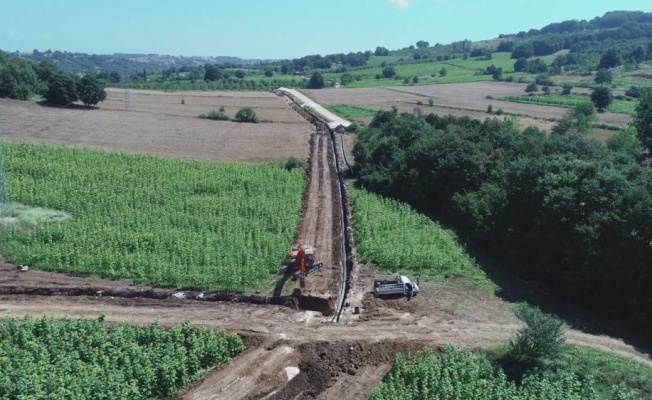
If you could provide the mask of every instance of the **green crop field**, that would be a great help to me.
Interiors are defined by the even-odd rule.
[[[371,57],[367,67],[352,69],[346,72],[354,78],[353,82],[345,86],[349,88],[391,86],[402,85],[405,78],[419,77],[419,84],[470,82],[492,80],[492,76],[483,74],[487,67],[494,65],[503,69],[507,76],[512,76],[516,79],[528,74],[512,72],[515,60],[510,58],[510,53],[494,53],[491,60],[478,60],[474,58],[465,59],[460,58],[438,61],[434,59],[415,61],[410,60],[398,61],[398,57],[393,56],[379,57]],[[382,61],[396,69],[396,78],[390,79],[375,79],[376,75],[382,75]],[[337,80],[344,74],[340,73],[329,72],[324,74],[324,79]],[[444,78],[440,76],[439,72],[444,67],[447,72]]]
[[[156,323],[149,327],[123,325],[108,327],[101,317],[96,320],[71,319],[59,320],[44,318],[36,320],[26,317],[21,321],[11,318],[5,319],[0,329],[0,399],[140,399],[169,398],[189,383],[198,379],[210,368],[227,362],[244,350],[243,342],[237,335],[214,331],[206,328],[184,324],[165,330]]]
[[[561,95],[557,94],[552,94],[548,95],[542,94],[538,95],[508,96],[503,98],[503,100],[522,103],[527,103],[553,106],[557,107],[572,108],[582,103],[591,102],[590,97],[584,94]],[[633,115],[636,113],[636,107],[639,101],[633,100],[624,100],[614,99],[607,109],[608,112],[621,113]]]
[[[359,117],[374,117],[379,110],[375,110],[363,107],[343,104],[333,104],[331,105],[324,105],[325,108],[334,113],[346,119]]]
[[[279,165],[216,164],[87,150],[19,144],[3,143],[11,198],[14,202],[68,213],[70,218],[36,225],[16,224],[0,231],[3,255],[9,260],[38,269],[129,280],[166,286],[221,290],[248,290],[276,272],[286,256],[287,246],[293,239],[301,209],[303,186],[303,171],[299,169],[287,171]]]
[[[576,370],[573,365],[575,360],[570,361],[569,367],[563,368],[559,367],[554,372],[534,373],[525,376],[519,385],[509,380],[501,368],[492,363],[484,354],[478,353],[448,344],[438,356],[434,350],[427,349],[415,354],[399,354],[394,362],[392,369],[382,382],[371,391],[370,400],[450,399],[524,400],[529,399],[554,400],[566,400],[649,399],[649,393],[638,389],[646,389],[645,385],[604,381],[600,371],[612,369],[605,365],[596,365],[597,370],[582,372]],[[613,356],[604,354],[603,360],[611,360]],[[642,364],[639,368],[646,369]]]
[[[373,194],[363,190],[354,189],[351,194],[353,206],[353,217],[357,246],[362,262],[379,264],[381,273],[399,273],[421,276],[437,282],[454,282],[461,285],[477,285],[492,291],[496,287],[487,277],[458,241],[454,233],[443,228],[438,224],[405,204]]]

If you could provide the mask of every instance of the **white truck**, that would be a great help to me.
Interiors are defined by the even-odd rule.
[[[383,298],[392,295],[406,296],[409,298],[417,295],[419,291],[418,282],[412,282],[408,277],[399,275],[392,279],[374,279],[374,294],[376,298]]]

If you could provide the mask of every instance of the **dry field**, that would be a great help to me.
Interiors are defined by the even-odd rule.
[[[494,111],[501,108],[507,113],[520,115],[522,120],[521,125],[534,125],[545,128],[551,125],[532,122],[534,118],[544,120],[562,117],[568,109],[541,105],[516,103],[498,100],[502,97],[512,95],[524,95],[526,84],[498,82],[475,82],[470,83],[446,84],[376,88],[303,90],[306,94],[322,104],[346,104],[359,106],[375,109],[389,110],[394,104],[400,111],[412,112],[415,108],[419,108],[425,113],[433,112],[442,115],[468,115],[474,118],[485,118],[487,107],[492,104]],[[624,114],[604,113],[598,115],[598,122],[615,125],[624,126],[631,122],[631,117]],[[434,99],[434,107],[428,106],[428,98]],[[425,105],[417,105],[417,101],[421,101]],[[486,96],[492,96],[494,99],[487,99]]]
[[[168,93],[152,91],[131,91],[129,111],[125,111],[124,92],[116,89],[107,89],[108,98],[95,109],[74,109],[46,107],[30,102],[0,99],[0,112],[6,119],[3,123],[0,138],[4,140],[72,146],[100,148],[110,150],[145,153],[174,157],[224,162],[261,162],[285,159],[292,156],[305,160],[308,155],[311,126],[274,94],[265,92],[190,92]],[[196,117],[202,113],[217,109],[224,105],[227,113],[232,117],[241,106],[252,106],[260,118],[269,121],[257,124],[243,124],[225,121],[202,120]]]

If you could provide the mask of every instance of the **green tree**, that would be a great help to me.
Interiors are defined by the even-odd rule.
[[[67,106],[78,100],[76,83],[72,76],[61,72],[52,75],[48,80],[48,89],[45,94],[46,101],[51,104],[61,106]]]
[[[602,112],[610,105],[613,99],[612,91],[607,87],[596,87],[592,92],[590,96],[591,100],[599,111]]]
[[[562,95],[570,95],[573,88],[573,86],[569,84],[564,84],[563,86]]]
[[[530,93],[538,91],[539,89],[536,83],[534,82],[530,82],[526,87],[525,91],[526,93]]]
[[[414,76],[412,79],[412,82],[415,84],[419,83],[420,79],[418,76]]]
[[[324,79],[320,72],[314,72],[311,77],[306,87],[310,89],[320,89],[324,87]]]
[[[641,94],[639,98],[639,103],[636,109],[636,114],[634,117],[634,126],[637,131],[639,140],[644,148],[648,150],[649,154],[652,154],[652,88],[646,88],[641,90]]]
[[[102,84],[94,74],[86,74],[77,84],[77,90],[78,98],[87,106],[96,105],[97,103],[105,100],[107,95]]]
[[[394,77],[396,75],[396,71],[394,67],[392,66],[388,66],[383,69],[382,72],[383,77],[386,78],[390,79]]]
[[[503,71],[502,67],[497,67],[499,68],[495,68],[492,74],[492,79],[497,81],[501,80],[503,75]]]
[[[512,378],[520,379],[528,372],[537,367],[541,367],[547,361],[559,359],[565,349],[564,326],[562,321],[553,316],[545,314],[537,307],[523,303],[519,303],[514,308],[517,317],[525,322],[526,326],[520,330],[515,340],[510,342],[509,349],[504,361],[506,373]]]
[[[599,68],[603,68],[605,69],[612,68],[618,66],[621,62],[621,58],[619,54],[616,49],[612,48],[606,51],[601,57],[599,63]]]
[[[222,79],[223,75],[221,70],[215,65],[206,64],[204,67],[204,80],[207,81],[214,81]]]
[[[340,79],[341,85],[345,86],[353,82],[354,79],[352,75],[347,73],[346,73],[342,75]]]
[[[445,67],[443,67],[439,70],[439,74],[441,77],[445,77],[447,75],[447,71]]]
[[[234,121],[238,122],[247,123],[256,123],[260,122],[254,111],[251,107],[243,107],[237,112],[235,116]]]
[[[109,82],[112,83],[120,83],[122,79],[122,77],[119,72],[115,71],[112,71],[109,75]]]
[[[238,79],[243,79],[246,75],[245,71],[243,70],[236,70],[234,74]]]
[[[642,155],[644,150],[637,136],[637,130],[632,127],[622,128],[616,135],[611,137],[606,141],[606,145],[610,150],[627,155],[633,159],[636,160]]]
[[[267,69],[265,72],[265,76],[268,77],[273,77],[274,73],[275,72],[271,69]]]
[[[425,48],[429,47],[429,42],[421,40],[420,40],[416,42],[416,47],[419,48]]]
[[[607,84],[611,84],[613,80],[613,74],[610,69],[600,68],[596,73],[594,80],[596,84],[601,84],[599,85]]]

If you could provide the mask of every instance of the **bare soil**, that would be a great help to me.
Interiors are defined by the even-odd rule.
[[[397,106],[400,112],[412,112],[418,108],[423,113],[434,113],[440,115],[466,115],[470,117],[483,119],[489,116],[485,113],[490,103],[494,110],[501,108],[507,113],[520,115],[517,119],[523,118],[522,125],[529,126],[534,119],[558,119],[566,113],[567,109],[563,108],[531,104],[517,103],[499,100],[501,97],[525,94],[525,84],[501,82],[474,82],[464,83],[390,87],[384,88],[365,88],[302,90],[321,104],[349,104],[373,109],[390,110],[392,106]],[[603,113],[598,115],[598,122],[621,126],[625,126],[632,120],[630,115],[613,113]],[[434,108],[428,105],[428,98],[434,99]],[[424,105],[417,105],[418,100]],[[494,99],[486,99],[490,95]]]
[[[291,156],[301,159],[307,159],[311,126],[276,96],[268,92],[242,93],[213,92],[186,94],[132,91],[129,111],[125,111],[124,101],[118,101],[116,92],[109,90],[109,98],[96,109],[46,107],[32,102],[0,99],[0,108],[7,119],[3,121],[0,139],[4,140],[81,147],[101,148],[107,150],[152,154],[171,157],[226,162],[264,162],[274,160],[284,160]],[[254,124],[207,120],[196,118],[199,114],[218,108],[224,104],[232,117],[241,105],[252,105],[259,116],[272,122]],[[185,96],[186,105],[179,104],[181,96]]]

